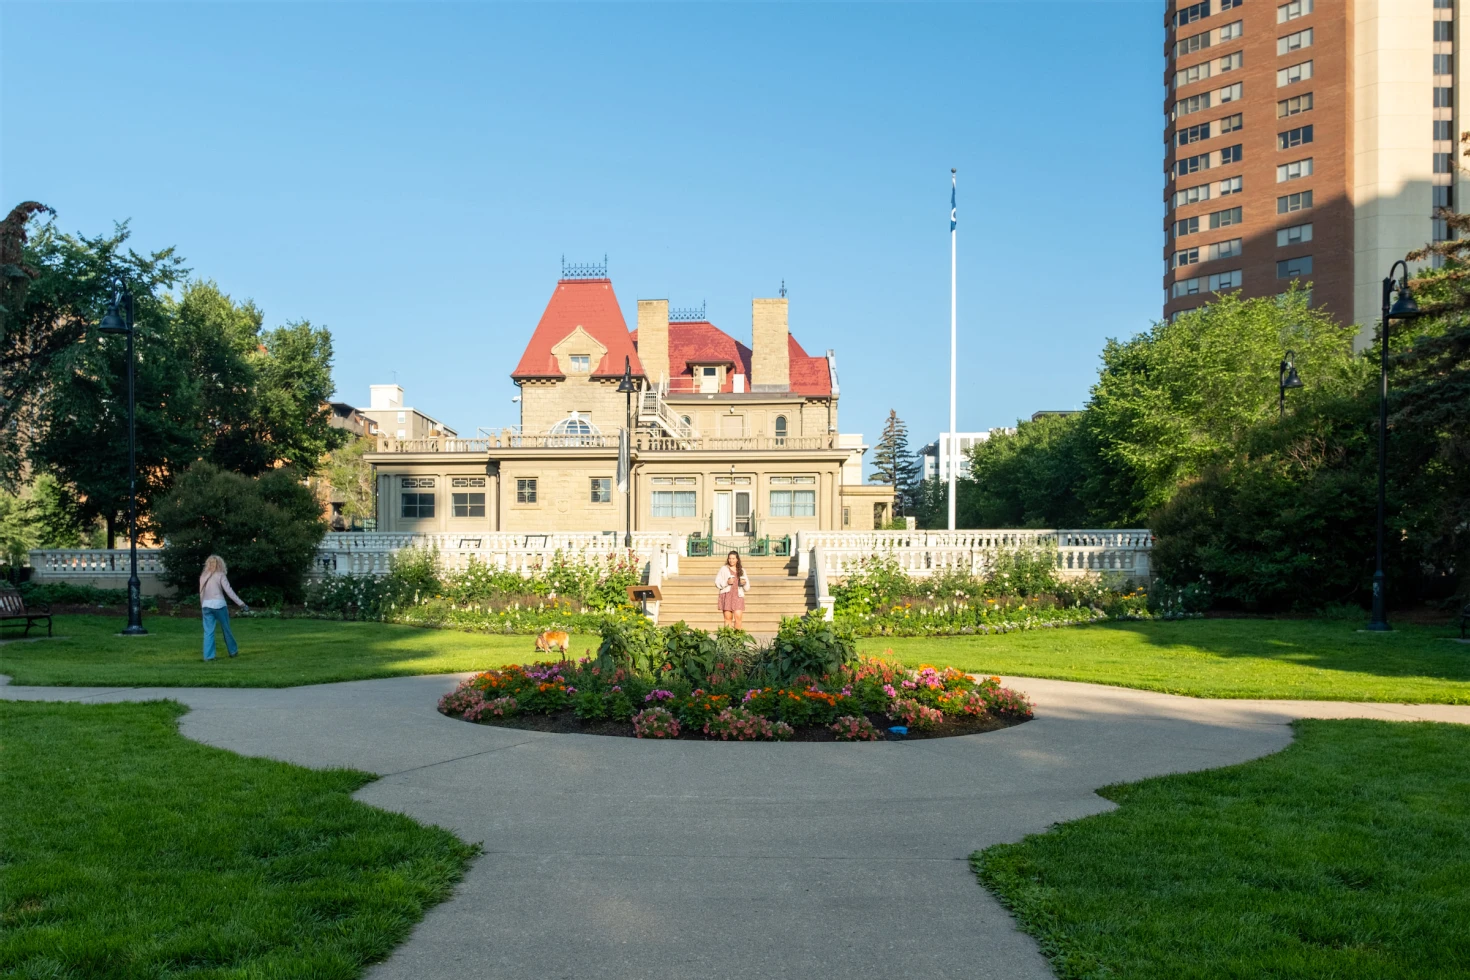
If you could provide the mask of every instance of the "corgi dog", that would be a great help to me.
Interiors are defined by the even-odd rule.
[[[568,653],[570,640],[569,634],[563,631],[547,630],[538,635],[535,642],[535,649],[542,653],[549,653],[553,650],[559,650],[564,657]]]

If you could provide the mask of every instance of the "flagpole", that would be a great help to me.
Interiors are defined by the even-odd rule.
[[[952,167],[951,250],[951,340],[949,431],[949,443],[947,448],[949,461],[948,500],[948,530],[956,530],[956,481],[958,462],[956,427],[956,358],[957,354],[956,335],[956,231],[957,225],[955,203],[957,171]]]

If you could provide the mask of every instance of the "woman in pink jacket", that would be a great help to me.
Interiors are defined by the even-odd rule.
[[[744,595],[749,586],[749,580],[744,571],[738,552],[733,550],[728,553],[726,563],[720,569],[716,576],[715,583],[719,593],[718,608],[723,613],[724,623],[737,629],[742,629],[743,614],[745,607]]]
[[[222,629],[230,658],[237,656],[238,646],[231,631],[226,600],[226,595],[244,611],[248,611],[248,606],[235,594],[228,581],[226,563],[217,555],[210,555],[206,560],[200,579],[199,592],[204,634],[203,639],[203,658],[206,663],[215,660],[215,629],[217,623]]]

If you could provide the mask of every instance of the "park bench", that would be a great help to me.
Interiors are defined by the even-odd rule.
[[[44,604],[34,607],[28,607],[18,591],[8,584],[0,584],[0,626],[9,625],[19,625],[20,621],[24,621],[24,636],[28,636],[31,626],[44,620],[48,637],[52,635],[52,619],[49,605]]]

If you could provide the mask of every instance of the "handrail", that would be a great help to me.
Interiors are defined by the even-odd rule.
[[[815,593],[818,604],[822,611],[824,620],[833,621],[835,612],[835,598],[830,593],[827,580],[825,554],[824,549],[819,546],[814,549],[814,563],[813,572],[815,579]]]

